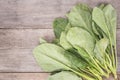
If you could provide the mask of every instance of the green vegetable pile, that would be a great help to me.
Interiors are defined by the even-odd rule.
[[[116,40],[116,16],[116,12],[114,8],[109,4],[101,4],[100,6],[92,8],[85,4],[77,4],[66,14],[66,18],[56,18],[53,23],[53,27],[55,35],[55,40],[52,41],[54,42],[49,43],[45,40],[44,39],[40,39],[40,45],[35,48],[33,52],[36,59],[36,60],[43,70],[47,72],[51,72],[52,73],[48,80],[84,80],[82,79],[89,80],[103,80],[103,77],[109,78],[110,74],[112,74],[113,75],[115,80],[117,79],[117,59]]]

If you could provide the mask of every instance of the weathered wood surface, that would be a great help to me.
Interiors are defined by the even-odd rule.
[[[119,61],[118,68],[118,73],[120,73],[120,27],[120,0],[0,0],[0,80],[44,80],[47,78],[48,74],[46,73],[37,73],[39,72],[43,72],[37,64],[32,54],[32,52],[33,48],[39,44],[39,39],[40,37],[44,37],[49,42],[53,40],[54,38],[53,30],[51,29],[52,27],[52,21],[57,17],[62,17],[66,14],[65,13],[69,11],[72,6],[79,2],[82,3],[86,3],[90,5],[92,7],[98,4],[103,2],[106,3],[110,3],[116,8],[118,15],[118,25],[117,36],[118,56],[118,63]]]
[[[3,49],[12,49],[21,48],[26,49],[27,47],[27,49],[31,48],[32,49],[39,44],[39,39],[40,37],[44,37],[47,41],[51,41],[54,37],[53,30],[51,29],[0,29],[0,50]]]
[[[79,2],[82,3],[86,3],[93,7],[94,6],[98,4],[99,3],[103,3],[101,2],[107,3],[111,3],[116,9],[118,13],[118,18],[120,18],[120,0],[0,0],[0,28],[52,28],[52,23],[53,19],[57,17],[64,16],[67,11],[69,11],[72,6]],[[120,28],[120,20],[118,20],[118,28]]]
[[[1,51],[0,56],[1,56],[0,59],[0,72],[43,72],[40,68],[35,61],[35,60],[32,54],[32,50],[30,49],[14,49],[12,50],[1,50],[0,53]],[[118,72],[120,72],[120,57],[118,57],[118,63],[119,61],[118,66]]]
[[[48,76],[48,74],[46,73],[0,73],[0,80],[46,80]]]

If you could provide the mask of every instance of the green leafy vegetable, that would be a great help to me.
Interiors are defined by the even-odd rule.
[[[110,4],[104,5],[106,4],[101,4],[101,5],[92,9],[92,8],[85,4],[77,4],[71,9],[69,13],[67,13],[66,18],[56,18],[53,23],[53,27],[55,36],[55,41],[54,39],[52,43],[49,43],[45,40],[41,38],[40,41],[41,44],[34,49],[33,53],[36,60],[40,66],[44,71],[54,73],[54,74],[49,76],[48,80],[98,80],[103,80],[103,76],[104,77],[108,78],[111,73],[113,75],[115,80],[117,79],[117,57],[116,38],[116,27],[117,17],[115,9]]]
[[[84,4],[78,4],[74,7],[73,7],[69,14],[67,14],[68,19],[72,26],[75,27],[81,27],[89,31],[90,32],[92,31],[92,27],[91,29],[92,26],[92,22],[91,24],[92,21],[92,17],[91,15],[92,13],[92,9],[88,6]]]
[[[71,72],[66,71],[62,71],[62,72],[56,74],[49,77],[48,80],[82,80],[82,79],[73,73]]]
[[[104,38],[98,41],[97,42],[95,46],[95,47],[94,51],[96,55],[95,56],[99,58],[96,58],[102,61],[104,60],[100,59],[105,57],[105,53],[108,45],[109,43],[108,39],[106,38]]]
[[[116,37],[116,20],[117,16],[116,18],[116,12],[114,8],[110,5],[107,5],[103,10],[106,20],[109,30],[111,37],[113,46],[114,45],[116,44],[116,39],[115,41]]]
[[[68,31],[67,36],[66,36],[68,41],[74,46],[75,46],[75,45],[83,48],[89,53],[93,53],[94,46],[95,44],[94,45],[95,41],[91,35],[89,34],[90,33],[85,30],[81,28],[75,27],[73,28],[72,28]],[[73,37],[74,37],[74,38],[73,39]]]
[[[109,36],[108,33],[109,35],[108,31],[108,27],[106,23],[104,14],[102,10],[96,7],[93,9],[93,15],[92,13],[93,19],[98,26],[104,31],[107,36]]]
[[[67,50],[67,49],[71,49],[72,47],[72,45],[67,41],[66,36],[66,32],[62,32],[61,34],[60,41],[60,45]]]
[[[50,71],[65,70],[70,70],[77,74],[81,76],[87,76],[77,72],[78,67],[83,68],[84,68],[88,65],[86,63],[77,56],[73,55],[75,54],[71,54],[71,53],[66,51],[62,48],[56,45],[48,43],[43,43],[45,44],[42,44],[39,46],[35,48],[33,52],[36,59],[39,64],[40,66],[41,64],[42,69],[46,70],[44,71],[49,71],[50,73]]]
[[[68,20],[64,18],[56,18],[53,23],[54,32],[57,39],[58,38],[59,38],[61,34],[61,32],[65,30],[66,25],[68,24]]]

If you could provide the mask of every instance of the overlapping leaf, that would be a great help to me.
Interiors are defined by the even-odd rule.
[[[82,79],[73,73],[68,71],[63,71],[61,72],[56,74],[49,77],[48,80],[82,80]]]

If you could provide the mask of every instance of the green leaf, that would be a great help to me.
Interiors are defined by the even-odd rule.
[[[104,14],[102,10],[96,7],[93,9],[92,17],[93,15],[93,19],[98,26],[102,29],[107,36],[108,36],[108,27],[106,23]]]
[[[116,41],[115,43],[116,39],[116,12],[112,6],[110,5],[108,5],[104,7],[103,10],[103,11],[100,9],[96,7],[93,9],[93,14],[92,12],[93,19],[96,23],[104,32],[108,38],[112,40],[111,42],[113,46],[114,44],[115,46]]]
[[[106,19],[106,22],[108,26],[112,40],[112,44],[115,45],[116,41],[116,24],[117,20],[116,22],[117,18],[116,11],[112,6],[113,5],[108,4],[108,5],[104,7],[103,11]]]
[[[74,46],[78,46],[84,48],[88,53],[92,54],[94,49],[95,43],[95,39],[94,41],[93,37],[89,34],[90,33],[85,30],[81,28],[75,27],[73,28],[72,28],[68,31],[67,35],[67,39],[70,43],[71,44]]]
[[[102,29],[94,22],[92,22],[92,27],[94,34],[96,34],[98,38],[99,39],[103,39],[101,38],[106,37],[106,35]],[[97,39],[97,41],[98,41],[98,40]]]
[[[78,52],[83,58],[84,59],[88,61],[90,61],[90,56],[89,55],[84,48],[78,46],[74,46],[77,50]],[[89,65],[89,67],[90,67],[90,66]]]
[[[82,79],[73,73],[68,71],[63,71],[58,73],[57,73],[54,75],[49,76],[48,80],[82,80]]]
[[[70,13],[67,14],[67,16],[69,20],[69,21],[73,27],[79,27],[83,28],[92,33],[92,29],[91,26],[92,28],[92,23],[91,12],[92,12],[90,7],[84,4],[78,4],[72,8],[70,12]]]
[[[62,32],[60,38],[60,44],[63,48],[67,50],[72,48],[72,45],[67,41],[66,36],[66,32]]]
[[[95,51],[95,55],[97,59],[101,60],[105,59],[105,55],[106,51],[105,51],[109,43],[109,39],[105,38],[102,39],[98,41],[97,42],[95,46],[94,53]]]
[[[66,36],[66,35],[68,31],[72,26],[71,27],[70,23],[68,23],[65,29],[65,31],[61,32],[61,37],[60,35],[59,43],[63,48],[67,50],[72,48],[72,45],[67,41]]]
[[[65,18],[56,18],[53,23],[53,27],[56,38],[59,38],[61,34],[62,31],[64,31],[66,26],[67,26],[68,22],[69,21]]]
[[[71,68],[75,68],[79,67],[82,68],[86,67],[87,64],[83,61],[81,59],[80,60],[78,56],[76,56],[73,54],[66,51],[62,48],[56,45],[48,43],[43,43],[45,44],[42,44],[39,46],[35,48],[33,52],[36,60],[43,70],[44,69],[46,71],[51,71],[49,72],[59,70],[63,69],[61,70],[70,70]]]

